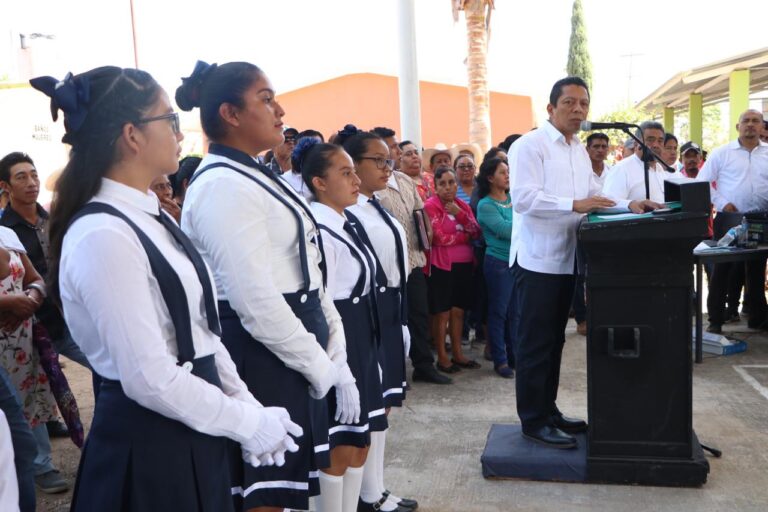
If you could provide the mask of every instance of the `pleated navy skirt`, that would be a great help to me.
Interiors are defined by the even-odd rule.
[[[400,288],[388,288],[377,296],[380,330],[380,336],[379,357],[383,371],[382,382],[384,403],[386,407],[400,407],[405,397],[406,378],[405,361],[405,355],[403,343],[402,324],[400,309]]]
[[[202,512],[234,511],[232,500],[228,455],[233,443],[226,438],[210,436],[196,431],[183,424],[143,407],[125,395],[119,382],[103,379],[95,408],[92,426],[83,450],[72,500],[71,511],[78,512],[111,511],[120,512],[164,512],[175,510]],[[194,360],[192,373],[221,388],[221,383],[215,366],[214,355]]]
[[[342,319],[346,341],[347,361],[356,383],[360,396],[361,415],[358,424],[342,424],[335,421],[336,404],[335,389],[328,393],[329,421],[330,425],[329,434],[331,448],[340,445],[349,445],[363,448],[370,445],[370,431],[386,431],[387,425],[381,380],[379,374],[379,363],[378,350],[373,322],[373,311],[369,294],[364,296],[334,301],[334,304]]]
[[[275,406],[287,408],[292,421],[303,427],[304,435],[296,440],[300,450],[295,453],[285,452],[285,466],[253,467],[243,461],[239,445],[231,454],[232,494],[236,509],[244,511],[256,507],[276,507],[309,510],[309,497],[319,494],[318,470],[330,466],[328,427],[328,405],[326,399],[316,400],[309,395],[309,384],[302,374],[289,368],[263,344],[251,337],[227,302],[218,302],[222,331],[222,341],[235,363],[239,374],[257,400],[266,407]],[[317,290],[306,293],[285,294],[285,299],[308,331],[312,333],[323,348],[327,347],[329,332]]]

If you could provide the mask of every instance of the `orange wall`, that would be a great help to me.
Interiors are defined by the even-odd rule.
[[[400,122],[397,77],[373,74],[352,74],[279,95],[278,99],[286,112],[284,122],[300,130],[311,128],[321,131],[326,137],[339,130],[347,123],[352,123],[362,129],[369,129],[378,126],[388,126],[399,132]],[[462,87],[421,81],[420,88],[423,147],[431,147],[440,142],[449,145],[468,141],[468,96],[466,88]],[[491,115],[492,143],[498,143],[511,133],[527,133],[533,126],[531,97],[491,92]]]

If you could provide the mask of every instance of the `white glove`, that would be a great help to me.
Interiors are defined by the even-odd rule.
[[[271,465],[276,464],[280,466],[285,463],[284,455],[285,451],[296,452],[299,448],[290,435],[297,438],[303,436],[303,428],[291,421],[286,409],[279,407],[266,407],[259,410],[262,416],[260,428],[251,438],[242,443],[243,459],[255,467],[262,465]]]
[[[356,385],[356,381],[350,370],[346,362],[339,372],[339,378],[336,384],[336,397],[337,407],[335,415],[335,420],[343,424],[350,424],[359,422],[361,411],[359,392]]]
[[[339,378],[339,370],[335,364],[330,364],[328,367],[328,371],[319,382],[310,386],[309,393],[312,398],[319,400],[324,398],[328,392],[337,382]]]
[[[405,358],[408,358],[411,346],[411,336],[407,325],[402,325],[403,341],[405,355]]]
[[[331,361],[334,363],[337,368],[339,368],[346,363],[347,356],[346,351],[346,345],[337,340],[338,341],[329,340],[328,347],[327,345],[326,353]]]

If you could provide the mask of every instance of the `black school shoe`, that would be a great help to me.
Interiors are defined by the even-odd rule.
[[[359,498],[358,502],[357,512],[380,512],[381,506],[385,503],[387,498],[385,497],[374,503],[368,503]],[[405,507],[399,505],[391,512],[411,512],[413,509]]]
[[[398,504],[399,507],[403,507],[412,510],[416,510],[419,506],[417,501],[412,499],[405,498],[401,498]],[[387,497],[391,494],[390,491],[386,490],[383,496]]]

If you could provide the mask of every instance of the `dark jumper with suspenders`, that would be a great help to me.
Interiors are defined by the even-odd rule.
[[[344,213],[354,227],[357,234],[373,255],[376,265],[377,313],[380,339],[379,354],[383,372],[382,383],[386,407],[401,406],[406,393],[405,359],[402,328],[407,318],[406,289],[406,275],[404,269],[404,251],[398,230],[392,222],[383,206],[377,201],[369,200],[383,219],[395,238],[395,243],[398,254],[398,266],[401,275],[400,286],[396,288],[387,286],[387,277],[379,260],[373,245],[360,220],[347,209]]]
[[[228,510],[232,503],[229,487],[229,473],[226,469],[228,446],[227,439],[200,433],[177,421],[145,408],[126,396],[119,381],[101,378],[92,427],[83,453],[73,498],[72,510],[122,509],[125,503],[130,503],[130,510],[146,510],[182,508],[205,510]],[[83,216],[102,213],[120,218],[133,230],[146,253],[152,271],[168,309],[174,329],[178,348],[178,365],[200,378],[221,389],[221,383],[215,364],[214,354],[196,359],[191,330],[191,323],[186,293],[176,272],[154,243],[130,218],[111,205],[99,202],[89,202],[73,218],[70,225]],[[171,235],[193,264],[203,290],[203,299],[209,331],[217,335],[221,333],[210,278],[202,258],[187,237],[164,212],[155,217]],[[197,486],[184,493],[160,492],[160,487],[169,487],[169,470],[180,486]],[[173,472],[173,468],[190,463],[190,450],[194,470]]]
[[[368,424],[370,431],[384,431],[388,426],[384,406],[383,392],[378,370],[380,341],[376,291],[378,286],[377,277],[386,283],[386,277],[375,265],[373,257],[351,224],[345,220],[343,227],[353,241],[352,243],[323,224],[318,227],[347,247],[350,253],[360,266],[361,270],[349,298],[334,300],[334,304],[342,319],[347,343],[347,360],[359,390],[362,412],[359,425]],[[355,432],[354,427],[334,423],[331,429],[331,447],[342,444],[364,447],[371,443],[367,432]],[[366,280],[370,286],[369,292],[364,295]],[[331,410],[335,408],[335,403],[331,403]]]
[[[308,481],[308,494],[297,493],[294,489],[286,490],[279,486],[259,488],[242,498],[245,503],[236,503],[236,507],[281,506],[285,508],[307,509],[309,495],[319,495],[319,483],[316,476],[306,476],[330,465],[327,400],[314,400],[308,394],[309,384],[303,375],[290,369],[262,343],[258,343],[243,326],[237,313],[226,300],[219,300],[219,310],[223,332],[222,340],[236,365],[238,372],[254,395],[263,405],[285,407],[293,420],[304,428],[304,436],[297,441],[301,448],[295,453],[286,453],[286,464],[280,468],[275,466],[254,468],[244,463],[236,468],[235,480],[241,480],[243,489],[255,482]],[[191,187],[202,174],[215,169],[225,168],[247,179],[288,209],[297,224],[301,273],[303,280],[302,288],[296,292],[282,294],[283,298],[308,332],[314,335],[322,348],[326,349],[329,336],[328,325],[321,307],[319,290],[310,290],[310,277],[304,219],[298,209],[302,209],[316,228],[315,218],[306,204],[271,170],[259,164],[250,156],[240,151],[213,142],[209,147],[209,154],[223,156],[264,175],[284,192],[284,196],[252,174],[226,162],[219,161],[198,169],[190,181]],[[316,244],[323,260],[320,264],[324,287],[326,280],[326,270],[319,229],[316,229]],[[233,491],[236,497],[246,493],[240,489]]]

